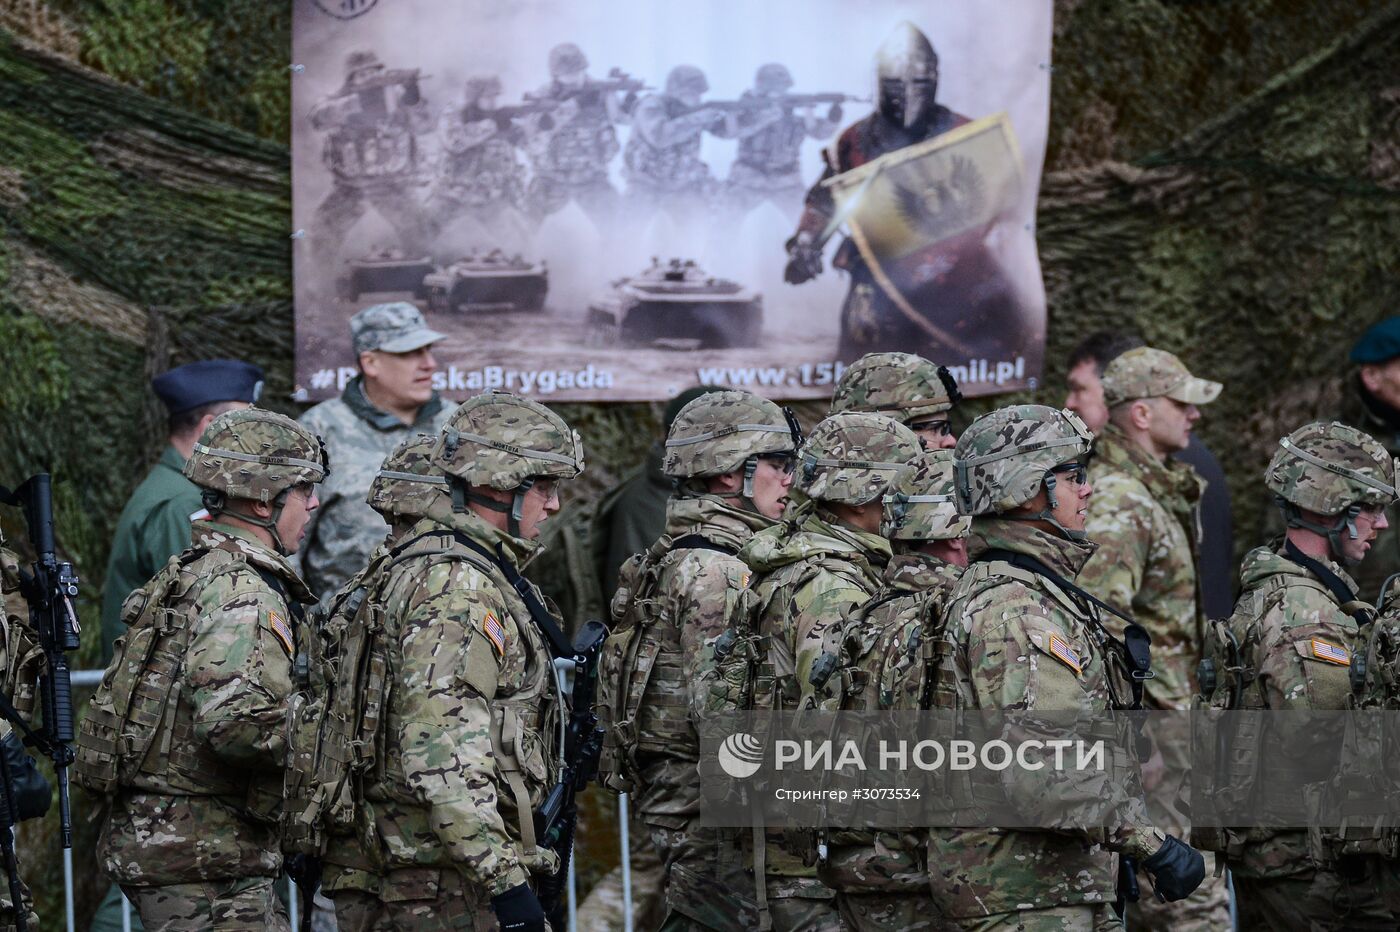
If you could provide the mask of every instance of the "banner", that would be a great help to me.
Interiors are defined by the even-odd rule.
[[[476,0],[294,0],[292,129],[297,384],[302,400],[332,398],[356,374],[348,322],[361,308],[390,301],[411,301],[446,338],[433,346],[439,390],[457,399],[494,387],[552,401],[658,400],[700,383],[738,387],[781,398],[827,397],[845,365],[868,351],[914,351],[950,368],[968,396],[1036,387],[1044,353],[1045,299],[1034,242],[1034,211],[1048,122],[1051,0],[1004,4],[778,0],[681,5],[632,0],[540,0],[507,4]]]

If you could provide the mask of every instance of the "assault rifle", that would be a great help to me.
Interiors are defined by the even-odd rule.
[[[62,848],[72,848],[72,830],[67,767],[73,762],[74,718],[67,653],[80,647],[80,627],[73,601],[78,593],[78,579],[70,563],[60,562],[56,556],[50,475],[39,472],[13,491],[0,486],[0,503],[23,507],[29,539],[36,556],[31,573],[20,572],[21,591],[29,607],[31,625],[45,657],[45,669],[39,680],[43,728],[37,733],[23,721],[5,699],[3,711],[26,736],[25,744],[37,748],[51,759],[58,783]],[[18,879],[12,872],[10,880],[17,925],[22,932],[26,929],[23,901],[17,895]],[[13,819],[17,815],[6,768],[6,817]],[[7,851],[7,868],[13,864],[13,851]],[[0,829],[0,833],[9,838],[9,829]]]
[[[692,108],[688,112],[710,109],[725,113],[734,112],[740,113],[758,110],[773,106],[785,109],[792,109],[827,104],[835,105],[847,102],[859,102],[870,103],[871,98],[834,93],[788,94],[772,96],[750,95],[734,100],[721,100],[705,101]]]
[[[559,858],[559,871],[538,883],[537,896],[553,928],[562,929],[566,927],[564,896],[578,813],[577,796],[596,776],[604,734],[594,709],[598,661],[608,630],[600,621],[589,621],[583,627],[573,645],[573,679],[569,720],[565,730],[563,770],[558,781],[534,815],[535,832],[538,844],[555,852]]]
[[[610,70],[605,78],[597,80],[589,79],[577,86],[558,86],[553,93],[542,95],[524,93],[524,100],[531,102],[537,102],[551,100],[559,102],[589,94],[620,93],[635,95],[655,89],[646,85],[643,80],[633,77],[619,68],[615,67]]]

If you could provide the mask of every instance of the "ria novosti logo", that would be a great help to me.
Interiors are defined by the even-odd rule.
[[[763,745],[755,736],[745,733],[735,733],[726,738],[720,745],[717,755],[721,769],[730,777],[736,779],[748,779],[755,775],[763,764]]]

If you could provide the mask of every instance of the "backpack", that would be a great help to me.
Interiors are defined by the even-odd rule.
[[[192,604],[175,605],[199,577],[188,568],[209,551],[189,550],[171,559],[146,585],[130,594],[124,602],[121,615],[127,631],[115,643],[114,656],[80,725],[74,768],[76,782],[97,796],[112,797],[121,786],[130,784],[139,772],[152,769],[150,759],[156,736],[162,731],[162,724],[173,720],[180,695],[179,683],[192,634]]]

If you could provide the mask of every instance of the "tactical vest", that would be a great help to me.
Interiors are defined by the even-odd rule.
[[[499,566],[446,531],[431,531],[396,547],[390,563],[344,630],[336,682],[348,685],[335,698],[330,708],[345,710],[330,717],[335,729],[347,727],[356,738],[354,763],[364,771],[348,783],[349,793],[330,799],[332,813],[341,813],[346,802],[354,808],[372,810],[373,804],[390,797],[409,805],[422,805],[399,789],[410,784],[399,757],[384,754],[385,730],[395,672],[402,668],[401,631],[396,627],[397,607],[386,601],[402,568],[411,562],[414,574],[421,577],[439,563],[462,561],[484,574],[501,594],[533,661],[533,670],[522,690],[510,696],[496,696],[497,674],[492,658],[480,652],[470,653],[463,679],[487,701],[491,714],[490,737],[495,766],[510,792],[501,794],[497,804],[507,825],[512,821],[526,853],[537,847],[531,789],[540,797],[558,777],[562,747],[560,733],[564,700],[555,681],[552,655],[528,610]],[[555,702],[541,701],[552,691]],[[345,824],[337,814],[335,824]]]
[[[1197,749],[1205,755],[1192,775],[1193,791],[1210,800],[1215,812],[1242,811],[1266,802],[1273,787],[1294,782],[1270,778],[1259,771],[1267,736],[1263,715],[1227,717],[1226,712],[1260,712],[1270,708],[1259,678],[1259,653],[1264,633],[1260,620],[1278,608],[1289,589],[1308,588],[1334,599],[1341,597],[1311,575],[1273,575],[1244,597],[1228,619],[1207,622],[1203,656],[1196,676],[1201,689],[1194,707],[1218,728],[1216,746]],[[1383,838],[1372,819],[1343,825],[1340,829],[1325,827],[1310,831],[1309,846],[1317,863],[1325,863],[1344,854],[1378,853],[1383,849],[1394,851],[1396,838]],[[1220,854],[1219,863],[1240,858],[1248,846],[1273,836],[1273,830],[1213,827],[1193,827],[1190,840],[1194,846]],[[1303,794],[1316,805],[1347,812],[1353,789],[1334,781],[1309,786]],[[1361,691],[1364,661],[1352,665],[1352,704]],[[1341,609],[1354,605],[1369,618],[1369,607],[1347,601]],[[1356,798],[1367,799],[1371,788],[1365,788]]]
[[[152,580],[126,598],[121,615],[127,631],[116,643],[114,656],[82,722],[74,770],[79,784],[105,798],[125,789],[169,795],[244,797],[250,789],[250,777],[217,758],[194,730],[192,706],[181,700],[185,663],[193,636],[199,598],[203,588],[224,573],[259,569],[225,549],[191,549],[172,559]]]

